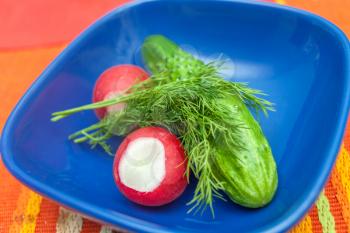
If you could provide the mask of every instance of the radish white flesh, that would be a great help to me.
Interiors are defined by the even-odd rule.
[[[120,161],[119,168],[119,173],[121,181],[124,185],[140,192],[148,192],[152,191],[159,186],[165,175],[165,162],[164,147],[162,143],[157,139],[148,137],[142,137],[130,142],[125,152]]]

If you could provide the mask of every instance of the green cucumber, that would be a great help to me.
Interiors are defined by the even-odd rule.
[[[243,148],[234,151],[222,141],[220,136],[218,136],[215,145],[217,153],[211,159],[213,170],[216,176],[220,181],[224,182],[224,188],[226,193],[233,202],[246,207],[255,208],[261,207],[269,203],[272,199],[276,191],[278,180],[276,165],[269,144],[264,135],[260,126],[249,111],[243,102],[237,98],[223,100],[218,100],[218,104],[224,104],[235,116],[235,120],[240,122],[243,126],[239,129],[241,137],[240,142]]]
[[[216,140],[211,143],[216,152],[210,159],[211,167],[216,178],[223,184],[225,192],[232,201],[240,205],[251,208],[256,208],[261,207],[269,203],[272,199],[276,191],[278,182],[278,178],[276,166],[269,144],[264,135],[261,128],[250,112],[245,103],[239,97],[231,97],[226,99],[217,99],[217,103],[223,105],[228,111],[232,112],[232,120],[238,121],[243,126],[239,129],[241,136],[239,149],[233,149],[222,140],[222,135],[217,135]],[[144,62],[148,69],[154,73],[161,72],[164,67],[171,59],[184,57],[184,61],[189,65],[183,66],[174,66],[175,62],[171,62],[172,65],[171,70],[174,74],[181,74],[181,77],[190,77],[196,73],[196,67],[205,63],[190,55],[181,49],[173,42],[161,35],[155,35],[147,37],[142,47],[142,54]],[[183,62],[181,59],[176,62]]]

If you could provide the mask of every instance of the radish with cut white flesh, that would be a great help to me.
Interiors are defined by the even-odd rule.
[[[93,102],[97,102],[109,99],[114,98],[126,92],[129,88],[138,83],[145,80],[149,77],[148,73],[141,68],[137,66],[128,64],[114,66],[109,68],[100,75],[95,84],[93,92]],[[101,119],[108,113],[112,112],[119,111],[124,108],[124,103],[120,103],[115,105],[109,106],[105,108],[100,108],[95,110],[97,116]]]
[[[158,206],[166,204],[174,200],[182,194],[187,185],[186,173],[187,162],[184,150],[180,142],[175,135],[163,128],[157,127],[145,127],[137,130],[128,135],[120,145],[116,153],[113,169],[115,181],[120,191],[130,200],[139,204],[149,206]]]

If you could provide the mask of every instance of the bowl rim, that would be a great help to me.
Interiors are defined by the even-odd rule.
[[[165,2],[162,0],[140,0],[130,2],[111,10],[91,24],[72,41],[47,67],[32,84],[16,105],[8,118],[3,130],[0,145],[2,153],[2,159],[5,166],[12,175],[25,185],[45,196],[59,203],[94,219],[110,224],[127,229],[145,232],[184,232],[180,229],[172,229],[125,215],[116,211],[107,211],[100,207],[83,201],[71,196],[65,195],[28,175],[17,166],[13,159],[13,154],[9,146],[15,124],[19,119],[26,103],[32,100],[40,87],[51,80],[49,74],[59,66],[61,58],[69,54],[73,53],[79,43],[88,35],[102,24],[121,12],[140,5],[155,2]],[[282,216],[271,223],[253,231],[254,232],[282,232],[286,231],[298,222],[306,213],[315,201],[322,190],[332,169],[340,147],[344,133],[348,117],[350,104],[350,70],[349,66],[345,66],[344,75],[344,84],[342,95],[342,99],[340,103],[339,118],[333,131],[332,135],[333,139],[331,145],[325,153],[328,155],[319,178],[314,181],[311,191],[304,195],[303,201],[299,201],[298,206],[291,209],[285,213],[286,217]],[[344,33],[336,26],[332,23],[318,15],[302,10],[288,6],[274,3],[253,1],[237,0],[219,0],[215,2],[228,2],[238,4],[251,5],[273,9],[290,13],[297,14],[308,19],[316,20],[321,23],[328,32],[336,35],[336,39],[343,49],[345,64],[350,64],[350,50],[349,41]],[[185,0],[184,2],[192,2],[195,0]],[[210,0],[205,0],[201,2],[210,2]],[[164,0],[168,2],[172,0]]]

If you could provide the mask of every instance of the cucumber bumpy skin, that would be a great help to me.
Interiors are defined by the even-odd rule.
[[[239,97],[233,97],[229,99],[218,99],[218,104],[225,105],[232,114],[232,119],[238,122],[243,126],[239,129],[241,135],[239,144],[243,146],[234,149],[225,143],[222,139],[222,135],[217,135],[216,139],[213,143],[216,153],[210,159],[212,169],[217,179],[223,183],[225,192],[232,201],[245,207],[256,208],[264,206],[271,201],[276,191],[278,182],[278,178],[276,166],[269,144],[265,137],[261,128],[248,109],[244,102]],[[173,42],[161,35],[153,35],[146,38],[142,48],[142,54],[145,64],[150,71],[154,73],[160,72],[164,63],[178,53],[187,53],[182,50]],[[188,70],[178,70],[174,66],[172,72],[183,73],[182,77],[192,73]],[[205,64],[191,56],[190,64]],[[189,65],[188,69],[196,68]]]

